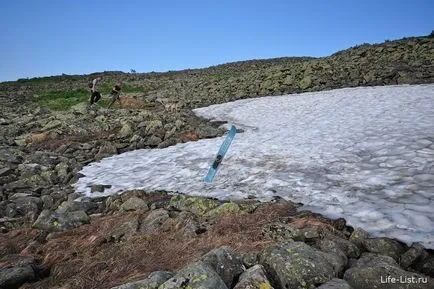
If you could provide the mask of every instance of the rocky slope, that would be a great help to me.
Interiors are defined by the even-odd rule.
[[[120,109],[91,108],[80,98],[89,76],[61,76],[20,80],[0,84],[0,245],[1,251],[0,288],[17,288],[27,281],[26,288],[61,288],[105,288],[145,277],[151,272],[164,270],[168,272],[154,273],[139,285],[127,285],[121,288],[197,288],[286,288],[313,288],[329,281],[322,288],[367,288],[381,281],[381,276],[415,276],[423,281],[433,274],[433,253],[416,244],[410,248],[393,240],[369,238],[366,234],[343,225],[335,226],[339,222],[312,215],[296,214],[292,208],[297,206],[284,201],[286,211],[268,219],[252,231],[245,228],[247,218],[253,218],[263,210],[271,209],[276,204],[218,204],[213,200],[201,200],[191,203],[165,196],[154,200],[145,191],[123,196],[73,202],[78,197],[69,186],[79,177],[78,172],[84,165],[110,155],[140,148],[163,148],[177,143],[224,134],[217,123],[210,123],[193,115],[191,108],[243,98],[365,85],[434,83],[434,38],[428,37],[410,38],[373,45],[365,44],[322,58],[283,58],[232,63],[201,69],[162,73],[133,74],[105,72],[105,93],[115,81],[124,80],[127,93]],[[118,255],[130,265],[117,275],[121,260],[106,261],[117,254],[115,249],[126,250],[129,240],[154,242],[153,251],[161,252],[162,248],[155,245],[164,231],[172,241],[183,235],[183,248],[176,247],[177,242],[162,243],[168,248],[178,248],[180,252],[172,251],[165,262],[157,262],[159,255],[146,255],[149,243],[141,243],[142,255],[152,259],[156,266],[143,265],[131,252]],[[56,110],[45,102],[51,95],[67,93],[68,105]],[[429,288],[421,281],[416,287],[408,282],[397,285],[389,282],[384,288]],[[223,239],[218,243],[209,242],[225,233],[240,239]],[[227,271],[219,269],[225,261],[231,262]],[[65,267],[77,270],[74,274],[65,274]],[[59,245],[73,243],[74,251]],[[197,247],[193,244],[207,242],[208,246]],[[82,260],[87,260],[92,268],[86,267]],[[180,258],[180,262],[171,263],[172,258]],[[99,191],[105,188],[96,186],[92,190]],[[252,241],[252,246],[241,245]],[[205,204],[215,204],[209,209]],[[94,274],[106,277],[98,279]]]

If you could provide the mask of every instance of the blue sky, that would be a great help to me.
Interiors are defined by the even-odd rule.
[[[428,35],[434,28],[434,0],[364,0],[265,0],[261,1],[213,0],[151,0],[147,1],[131,0],[118,1],[112,0],[0,0],[1,15],[0,20],[0,81],[13,80],[20,78],[46,76],[62,74],[84,74],[108,70],[119,70],[127,72],[134,68],[137,72],[163,71],[205,67],[235,61],[290,56],[325,56],[361,43],[376,43],[411,36]]]

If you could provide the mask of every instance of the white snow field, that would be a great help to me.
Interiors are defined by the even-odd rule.
[[[199,195],[224,199],[240,199],[253,196],[261,200],[269,200],[276,196],[303,203],[303,209],[309,209],[333,218],[344,217],[350,225],[363,228],[373,235],[396,238],[408,243],[419,242],[428,248],[434,248],[434,85],[397,86],[352,88],[312,93],[250,99],[206,107],[194,110],[198,115],[215,120],[225,120],[245,131],[237,134],[212,184],[204,184],[203,179],[224,137],[181,144],[164,149],[138,150],[107,158],[87,166],[80,172],[85,175],[75,185],[76,192],[98,196],[102,194],[91,194],[89,186],[93,184],[113,185],[103,193],[112,194],[135,188],[148,191],[159,190],[176,191],[190,195]]]

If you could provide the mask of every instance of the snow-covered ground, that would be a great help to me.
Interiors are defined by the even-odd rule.
[[[81,171],[85,176],[76,183],[76,191],[90,195],[88,186],[92,184],[108,184],[113,186],[104,193],[111,194],[133,188],[176,191],[191,195],[200,195],[225,199],[237,199],[254,196],[262,200],[269,200],[276,196],[304,203],[306,208],[333,217],[345,217],[350,225],[364,228],[374,235],[392,237],[409,243],[418,241],[429,248],[434,248],[434,85],[368,87],[243,100],[197,109],[196,114],[215,120],[225,120],[246,131],[236,136],[213,183],[209,185],[204,184],[203,179],[224,137],[181,144],[164,149],[134,151],[107,158],[99,162],[90,164]]]

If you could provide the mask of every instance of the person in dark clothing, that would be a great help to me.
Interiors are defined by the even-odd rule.
[[[103,80],[103,76],[99,76],[92,80],[91,94],[91,98],[90,101],[91,105],[98,102],[101,98],[101,95],[99,91],[100,82]]]
[[[108,106],[109,109],[116,101],[119,101],[120,106],[121,104],[120,97],[122,82],[118,82],[112,89],[111,94],[112,98],[110,104]]]

